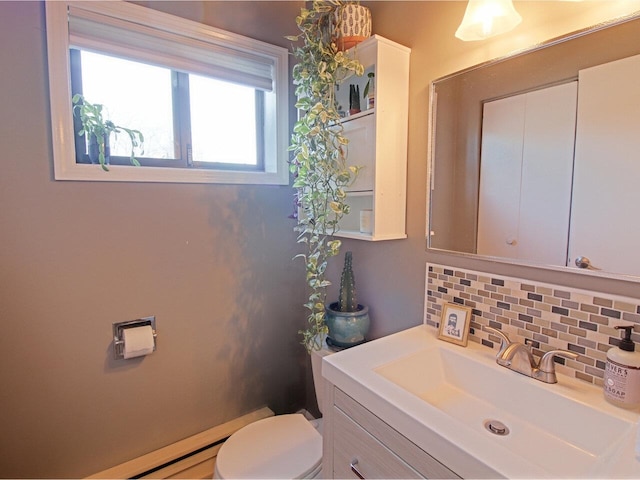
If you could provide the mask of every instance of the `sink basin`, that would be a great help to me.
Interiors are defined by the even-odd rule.
[[[558,384],[546,384],[495,364],[495,351],[474,342],[465,347],[438,340],[436,330],[422,325],[378,339],[324,358],[322,374],[327,380],[463,478],[640,478],[640,460],[636,459],[635,444],[639,413],[618,408],[605,401],[601,388],[558,373]],[[488,420],[494,427],[493,432],[486,427]]]
[[[463,428],[470,428],[484,433],[489,441],[497,442],[512,453],[529,459],[533,456],[544,462],[544,468],[561,476],[569,474],[579,476],[588,474],[607,453],[617,448],[619,443],[633,431],[634,424],[611,414],[575,401],[552,391],[559,385],[547,385],[504,368],[475,359],[454,350],[435,346],[374,369],[378,374],[448,415]],[[487,421],[493,421],[493,431],[487,427]],[[502,432],[503,424],[508,429]]]

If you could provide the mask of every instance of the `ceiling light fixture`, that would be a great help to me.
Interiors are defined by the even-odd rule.
[[[469,0],[463,19],[455,34],[456,37],[464,41],[472,41],[481,40],[507,32],[514,28],[521,22],[522,18],[515,9],[511,0]]]

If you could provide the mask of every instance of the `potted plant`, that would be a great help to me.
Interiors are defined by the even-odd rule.
[[[367,306],[363,306],[357,302],[355,279],[352,268],[352,252],[346,252],[340,285],[339,300],[326,306],[326,321],[328,329],[327,343],[340,347],[350,347],[364,342],[370,326],[370,320]]]
[[[369,37],[372,32],[372,22],[371,13],[369,8],[361,5],[357,2],[345,2],[337,6],[334,13],[336,26],[335,31],[336,42],[340,50],[348,50]]]
[[[335,12],[344,3],[340,1],[315,1],[308,9],[303,7],[296,21],[301,34],[285,37],[292,41],[301,43],[292,49],[298,62],[293,69],[293,79],[297,99],[296,106],[301,114],[294,127],[289,149],[292,153],[290,169],[294,179],[293,186],[296,190],[296,203],[298,242],[305,246],[305,252],[297,256],[305,259],[306,281],[310,289],[308,300],[304,305],[309,311],[306,328],[300,331],[303,343],[309,352],[320,348],[323,335],[327,333],[325,318],[326,288],[330,284],[325,275],[328,260],[339,253],[341,242],[333,237],[342,216],[349,212],[345,189],[355,178],[358,168],[346,166],[346,149],[348,141],[344,135],[335,95],[335,87],[351,74],[361,75],[365,72],[362,64],[339,50],[335,42]]]
[[[77,94],[72,97],[74,115],[78,115],[82,123],[82,128],[78,133],[79,136],[84,136],[88,139],[89,145],[89,157],[93,163],[100,163],[103,170],[108,171],[109,155],[109,140],[112,133],[116,134],[124,132],[130,137],[131,144],[130,162],[135,166],[140,166],[140,164],[134,155],[134,150],[138,147],[142,148],[144,141],[143,134],[138,130],[130,129],[122,126],[116,125],[110,120],[105,120],[103,114],[104,105],[100,104],[94,104],[88,101],[80,94]]]

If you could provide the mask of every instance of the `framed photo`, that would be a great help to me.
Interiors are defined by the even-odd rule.
[[[472,312],[472,308],[456,304],[446,303],[443,307],[439,330],[438,338],[442,340],[462,346],[466,346],[468,341],[468,336],[470,328],[470,323]]]

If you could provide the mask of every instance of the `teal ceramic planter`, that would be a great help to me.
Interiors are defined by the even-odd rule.
[[[328,342],[336,346],[346,348],[357,345],[364,342],[369,331],[370,325],[370,320],[368,311],[368,307],[358,304],[358,311],[354,312],[344,312],[338,311],[338,302],[334,302],[327,306],[325,320],[329,330],[328,337]]]

